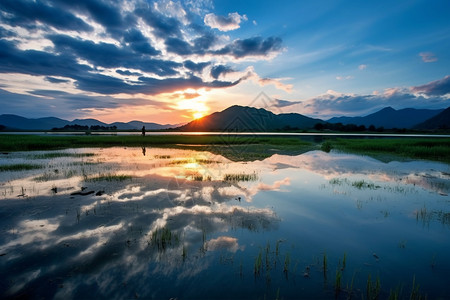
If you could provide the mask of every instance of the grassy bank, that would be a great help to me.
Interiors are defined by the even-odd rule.
[[[309,150],[318,149],[321,141],[311,142],[305,141],[298,138],[280,137],[216,135],[183,135],[131,136],[54,136],[20,135],[2,135],[0,141],[0,152],[46,150],[56,150],[72,148],[107,147],[166,147],[189,148],[208,151],[226,156],[233,160],[262,159],[274,153],[294,154],[298,155]],[[369,155],[389,155],[420,159],[426,159],[450,163],[450,138],[412,138],[406,137],[404,138],[346,138],[328,139],[321,144],[321,149],[325,151],[336,149],[341,151]]]
[[[62,149],[90,147],[111,147],[115,146],[132,147],[145,147],[171,145],[203,145],[216,146],[239,145],[270,145],[278,147],[292,146],[305,147],[309,147],[313,144],[296,138],[273,137],[237,136],[226,136],[184,135],[138,136],[55,136],[18,135],[2,135],[0,141],[0,152],[17,151],[56,150]]]
[[[450,163],[450,139],[446,138],[378,138],[376,139],[332,139],[328,140],[322,144],[322,149],[327,150],[335,149],[347,152],[369,155],[375,155],[386,154],[404,157],[440,161]]]

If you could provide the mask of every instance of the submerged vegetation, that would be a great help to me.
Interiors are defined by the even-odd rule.
[[[347,139],[338,139],[328,140],[325,148],[328,150],[334,149],[368,155],[375,154],[386,154],[411,158],[422,159],[427,159],[446,162],[450,162],[450,138],[408,138],[395,138]]]
[[[112,182],[115,181],[120,181],[131,180],[133,176],[121,174],[100,174],[100,175],[93,177],[88,178],[85,180],[90,182],[107,181]]]
[[[23,171],[27,170],[40,169],[44,167],[42,165],[30,164],[26,164],[22,163],[20,164],[4,165],[0,165],[0,172],[15,171]]]

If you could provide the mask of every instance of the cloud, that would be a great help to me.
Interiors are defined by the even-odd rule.
[[[382,93],[377,93],[368,95],[346,94],[330,91],[325,94],[297,103],[297,106],[292,105],[291,107],[295,107],[296,111],[309,116],[324,118],[336,116],[357,116],[366,115],[377,111],[385,107],[390,106],[396,109],[410,108],[437,109],[445,108],[449,106],[447,95],[450,93],[450,76],[445,76],[443,79],[437,80],[424,85],[408,88],[391,88],[387,89]]]
[[[270,78],[261,78],[255,71],[253,67],[249,67],[246,69],[246,73],[243,79],[249,79],[256,83],[260,85],[260,86],[273,85],[278,89],[283,90],[289,93],[293,91],[292,90],[293,86],[290,84],[285,84],[280,81],[284,79]]]
[[[157,50],[153,47],[150,44],[147,38],[139,31],[135,29],[131,29],[125,33],[124,37],[124,41],[129,43],[131,44],[131,48],[135,51],[144,54],[152,55],[157,55],[161,53],[161,52]]]
[[[435,62],[438,60],[436,56],[433,53],[429,52],[422,52],[418,54],[422,59],[422,61],[426,63]]]
[[[358,66],[358,69],[360,70],[364,70],[368,67],[367,66],[366,64],[362,64]]]
[[[212,28],[217,29],[224,32],[234,30],[239,28],[240,26],[241,21],[246,21],[248,16],[244,15],[240,15],[236,12],[233,13],[229,13],[227,17],[223,16],[219,16],[212,13],[207,14],[204,18],[204,23],[208,26]]]
[[[336,79],[339,80],[347,80],[354,79],[354,77],[352,76],[336,76]]]
[[[46,79],[45,80],[51,83],[66,83],[71,81],[69,80],[56,78],[54,77],[48,76],[44,78]]]
[[[442,79],[434,81],[431,82],[420,86],[416,86],[411,88],[411,91],[415,93],[422,93],[431,96],[443,96],[449,94],[450,94],[450,75],[447,75]]]
[[[91,26],[78,17],[66,10],[56,6],[51,6],[39,1],[9,0],[2,0],[0,3],[0,10],[4,12],[2,15],[2,21],[14,27],[18,26],[22,26],[29,29],[33,29],[39,26],[39,24],[44,24],[61,30],[86,31],[88,32],[94,30]]]
[[[254,57],[269,57],[273,54],[275,54],[282,50],[281,46],[282,42],[281,38],[277,37],[271,37],[264,39],[261,37],[254,37],[241,40],[242,39],[238,39],[227,45],[221,49],[213,52],[214,54],[219,55],[229,55],[237,59],[244,58],[249,56]]]
[[[219,79],[218,78],[220,75],[234,72],[235,71],[231,68],[223,65],[218,65],[211,68],[211,73],[210,71],[211,76],[215,79]]]
[[[89,95],[127,95],[132,99],[137,94],[155,95],[191,88],[221,89],[234,86],[249,78],[245,71],[239,71],[239,63],[271,59],[282,51],[282,40],[278,37],[241,37],[232,39],[213,29],[228,30],[239,27],[248,17],[231,12],[227,17],[206,13],[213,8],[212,2],[208,0],[195,3],[189,0],[184,2],[165,0],[157,3],[138,0],[121,0],[117,1],[95,0],[70,1],[60,0],[33,1],[17,0],[5,0],[0,2],[0,16],[2,24],[0,30],[0,68],[3,78],[32,75],[45,85],[39,92],[27,87],[3,81],[5,90],[19,92],[31,97],[32,102],[39,105],[46,96],[39,94],[44,90],[59,90],[61,95],[79,93],[80,108],[89,101],[82,101]],[[250,79],[262,86],[272,84],[281,89],[289,90],[293,86],[283,84],[280,79],[262,78],[253,71]],[[92,102],[99,104],[94,108],[109,107],[105,100]],[[123,101],[115,102],[113,97],[108,97],[113,104],[122,105]],[[229,67],[227,63],[233,63],[233,68]],[[4,97],[1,102],[10,101]],[[200,17],[199,12],[207,17]]]

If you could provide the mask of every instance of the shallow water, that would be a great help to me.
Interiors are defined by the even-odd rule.
[[[0,166],[22,163],[37,164],[43,168],[33,170],[0,172],[0,265],[3,275],[0,284],[0,297],[69,298],[239,299],[358,298],[367,297],[368,277],[372,284],[369,293],[386,299],[393,290],[401,288],[400,298],[409,298],[412,291],[433,298],[448,298],[450,294],[448,283],[450,276],[450,196],[450,168],[448,164],[425,161],[382,162],[369,157],[341,153],[314,151],[294,156],[276,154],[262,161],[236,162],[213,152],[160,148],[91,148],[60,151],[18,152],[0,156]]]

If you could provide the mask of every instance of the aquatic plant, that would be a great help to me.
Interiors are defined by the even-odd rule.
[[[256,172],[254,172],[250,174],[241,173],[227,174],[224,175],[223,180],[226,181],[234,181],[232,182],[241,181],[256,181],[258,178]]]
[[[260,250],[257,257],[256,256],[254,267],[254,272],[255,276],[260,274],[262,267],[262,251],[260,248]]]
[[[380,279],[378,275],[376,279],[374,282],[372,282],[370,273],[368,276],[366,287],[366,298],[369,300],[374,300],[379,298],[381,288],[380,285]]]
[[[50,153],[37,154],[29,155],[28,154],[27,159],[48,159],[64,157],[82,158],[85,157],[92,157],[96,155],[95,153],[77,153],[57,152],[48,152]]]
[[[87,181],[93,182],[104,181],[110,181],[108,182],[115,181],[120,181],[131,180],[133,176],[121,174],[101,174],[95,177],[88,177],[84,179]]]
[[[336,270],[335,285],[335,296],[336,298],[341,290],[341,284],[342,274],[338,267],[338,269]]]
[[[42,165],[30,164],[13,164],[11,165],[0,165],[0,172],[13,171],[25,171],[27,170],[40,169],[44,167]]]

